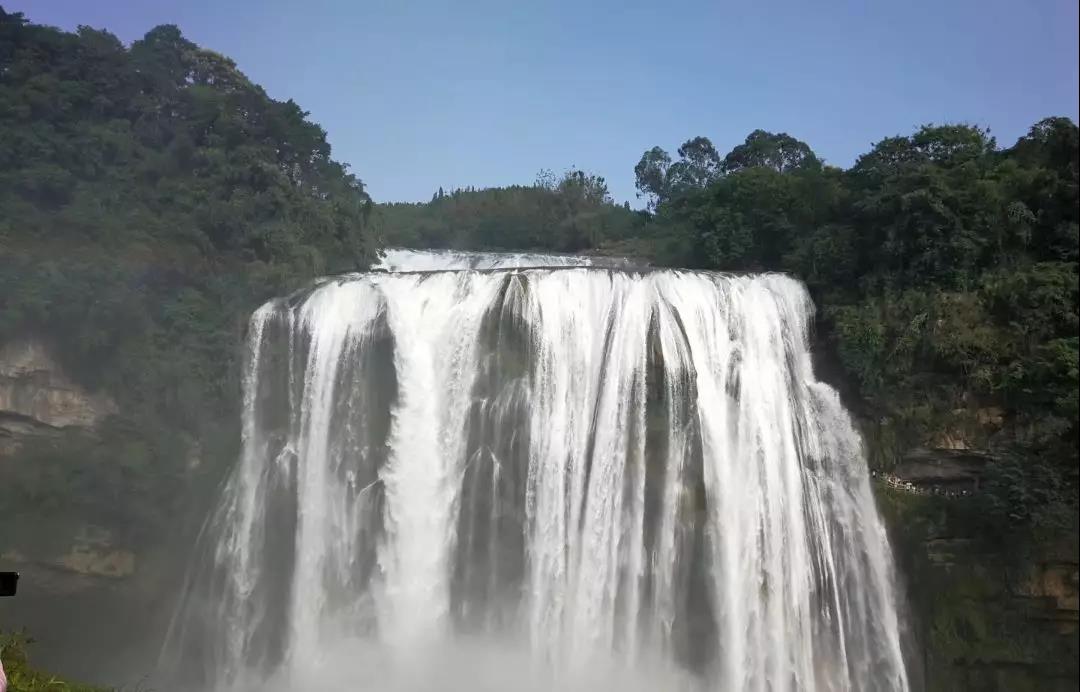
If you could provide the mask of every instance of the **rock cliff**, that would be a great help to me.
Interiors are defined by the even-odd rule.
[[[0,457],[13,452],[27,437],[49,435],[70,427],[93,428],[117,410],[115,402],[103,393],[88,391],[74,382],[57,362],[45,341],[32,337],[14,340],[0,347]]]

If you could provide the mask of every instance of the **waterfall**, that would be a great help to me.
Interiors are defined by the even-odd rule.
[[[557,254],[466,252],[447,250],[438,251],[392,248],[385,250],[382,260],[372,268],[376,271],[412,272],[466,269],[483,270],[534,267],[601,266],[618,266],[625,262],[620,258],[589,257],[579,255]]]
[[[200,541],[201,549],[165,650],[196,689],[450,689],[907,690],[887,538],[875,508],[859,437],[834,391],[813,378],[808,340],[813,307],[802,284],[782,275],[737,276],[703,272],[602,267],[564,256],[437,254],[397,250],[376,271],[321,280],[311,289],[264,305],[251,318],[244,381],[243,451]]]

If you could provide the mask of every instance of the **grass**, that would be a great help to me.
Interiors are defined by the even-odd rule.
[[[8,682],[8,692],[111,692],[109,688],[97,687],[68,681],[46,672],[33,668],[28,660],[27,648],[35,641],[24,632],[12,633],[0,632],[0,655]]]

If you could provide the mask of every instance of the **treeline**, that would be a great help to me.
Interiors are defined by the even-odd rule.
[[[597,247],[603,242],[635,236],[644,221],[642,216],[630,210],[628,205],[619,206],[613,203],[604,178],[572,168],[560,176],[548,171],[541,171],[533,185],[476,190],[472,188],[456,189],[446,193],[441,187],[427,204],[394,203],[378,205],[377,224],[387,245],[401,247],[501,250],[530,249],[563,252],[574,252]]]
[[[0,12],[0,204],[4,210],[0,230],[12,242],[59,241],[102,245],[130,253],[138,246],[159,253],[164,246],[186,259],[224,254],[247,261],[304,263],[320,271],[333,268],[332,258],[343,255],[360,265],[371,259],[375,247],[363,233],[368,197],[360,181],[332,158],[324,131],[295,103],[275,101],[238,71],[232,60],[188,42],[174,25],[158,26],[128,48],[110,33],[81,26],[74,34],[28,23],[21,14]]]
[[[23,15],[0,10],[0,343],[28,336],[45,337],[71,374],[87,387],[101,387],[120,402],[120,412],[94,435],[69,434],[25,443],[5,469],[0,498],[5,513],[28,512],[51,518],[65,513],[146,537],[162,523],[174,522],[193,463],[205,470],[230,458],[237,439],[238,361],[247,316],[261,301],[317,274],[367,267],[378,247],[368,223],[374,206],[360,181],[332,158],[325,132],[293,101],[276,101],[241,73],[231,60],[187,41],[175,26],[158,26],[127,47],[109,32],[81,27],[74,33],[29,23]]]

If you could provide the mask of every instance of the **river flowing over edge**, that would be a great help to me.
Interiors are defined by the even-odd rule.
[[[907,690],[888,543],[873,503],[860,441],[835,392],[813,377],[807,339],[813,308],[802,284],[781,275],[737,276],[671,270],[638,272],[595,268],[571,256],[429,254],[400,251],[381,268],[413,273],[374,272],[324,280],[308,291],[266,304],[252,316],[245,379],[244,450],[208,525],[162,659],[185,668],[195,687],[223,689],[345,687],[364,689],[612,689]]]

